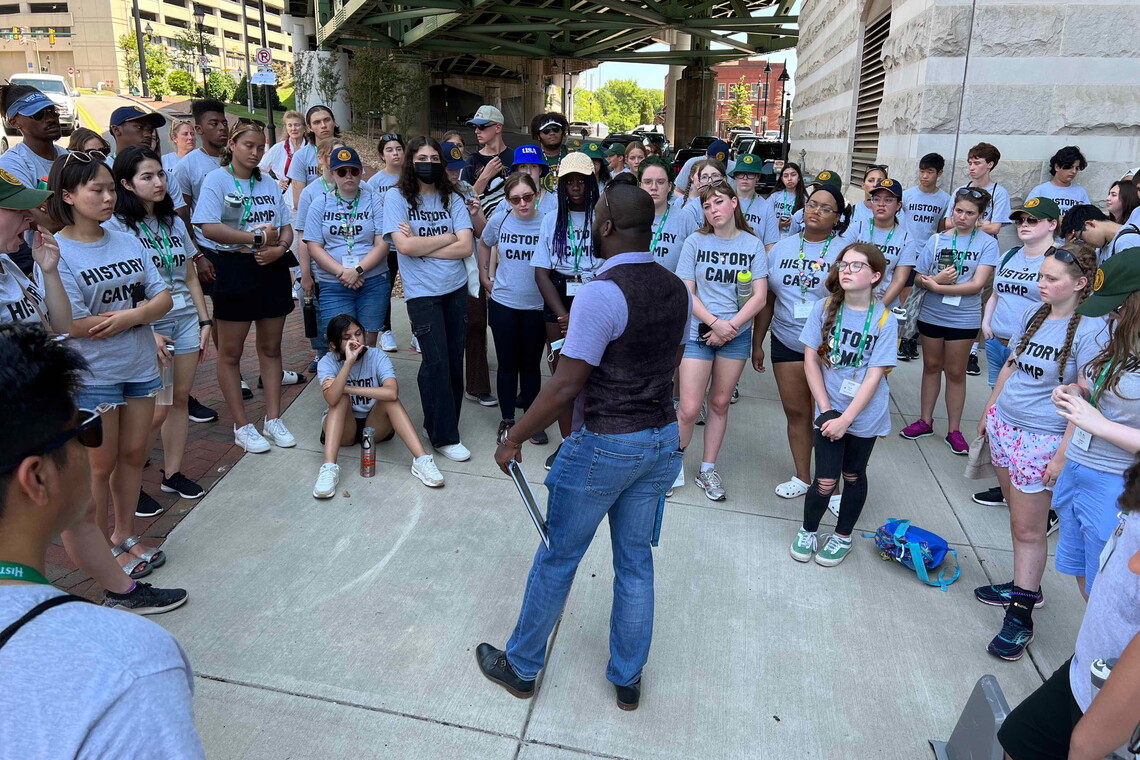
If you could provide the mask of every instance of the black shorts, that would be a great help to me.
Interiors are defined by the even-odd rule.
[[[804,355],[803,351],[796,351],[782,343],[773,333],[770,339],[770,346],[769,359],[772,364],[778,363],[799,362],[804,362]]]
[[[550,274],[551,280],[557,290],[565,309],[569,312],[575,297],[566,295],[566,277],[555,270],[550,270]],[[546,323],[557,323],[557,316],[544,302],[543,311],[543,318]]]
[[[1073,696],[1069,676],[1071,659],[1063,664],[1047,681],[1015,708],[1005,720],[998,733],[998,739],[1006,753],[1014,760],[1064,760],[1068,757],[1070,741],[1073,729],[1083,715]]]
[[[977,339],[979,328],[958,328],[936,325],[919,320],[917,324],[918,333],[923,336],[935,339],[940,339],[948,341],[955,341],[966,340],[973,341]]]
[[[213,289],[214,317],[221,320],[240,322],[250,322],[262,319],[284,317],[293,310],[291,256],[287,255],[265,266],[258,265],[251,253],[215,252],[210,258],[215,265],[216,278]]]
[[[354,418],[356,428],[353,440],[352,445],[358,445],[362,442],[364,429],[367,427],[367,418]],[[377,442],[386,442],[391,440],[395,436],[395,432],[393,428],[384,438]],[[322,428],[320,436],[320,442],[323,446],[325,442],[325,434]]]

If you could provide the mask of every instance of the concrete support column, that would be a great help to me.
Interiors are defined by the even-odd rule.
[[[522,118],[521,131],[525,134],[529,134],[529,128],[530,120],[536,115],[545,111],[545,61],[541,59],[527,59],[524,64],[525,68],[522,96]]]
[[[573,93],[580,85],[580,74],[574,73],[569,75],[569,81],[563,91],[562,108],[562,112],[566,117],[568,121],[574,121]]]
[[[291,34],[291,46],[294,54],[309,50],[309,35],[315,35],[315,21],[312,17],[300,18],[285,14],[282,18],[282,29]]]
[[[484,104],[492,105],[502,110],[502,104],[501,87],[498,85],[488,85],[485,90]]]
[[[675,102],[674,144],[680,147],[687,146],[695,136],[715,134],[716,106],[716,75],[712,70],[701,66],[688,66],[677,83]]]
[[[677,84],[685,67],[677,65],[670,65],[666,78],[664,96],[664,101],[666,105],[665,124],[665,133],[675,147],[682,147],[678,140],[676,129],[677,99]],[[670,45],[671,50],[688,50],[690,43],[690,34],[676,32],[676,41]]]
[[[429,134],[430,125],[429,80],[421,90],[416,91],[417,102],[410,104],[406,111],[405,119],[407,123],[399,125],[406,135],[425,135]],[[394,59],[401,68],[409,69],[417,73],[422,73],[423,66],[419,56],[408,54],[397,54]]]
[[[347,54],[337,50],[313,50],[295,54],[295,77],[299,77],[303,71],[307,76],[307,81],[296,90],[296,107],[302,114],[311,106],[318,104],[326,105],[331,109],[338,124],[345,127],[351,123],[351,110],[345,97],[343,88],[348,79],[348,67]],[[324,92],[331,88],[331,80],[336,80],[336,96],[330,100]],[[322,71],[329,72],[330,83],[322,82]]]

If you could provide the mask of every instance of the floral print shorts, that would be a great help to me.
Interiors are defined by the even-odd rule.
[[[1029,432],[1005,422],[998,417],[995,404],[987,411],[986,425],[991,451],[992,464],[996,467],[1008,469],[1012,486],[1024,493],[1038,493],[1044,490],[1053,490],[1042,482],[1045,470],[1059,448],[1063,436]]]

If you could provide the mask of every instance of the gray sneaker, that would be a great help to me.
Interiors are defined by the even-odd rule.
[[[719,475],[715,470],[704,472],[699,472],[694,479],[694,483],[704,491],[707,498],[713,501],[720,501],[725,500],[726,494]]]

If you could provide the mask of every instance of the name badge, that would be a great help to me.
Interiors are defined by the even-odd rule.
[[[1084,451],[1088,452],[1093,436],[1089,432],[1079,428],[1075,428],[1074,432],[1070,440],[1070,444]]]
[[[948,296],[944,295],[942,298],[942,303],[943,305],[956,307],[960,305],[961,301],[961,296],[959,295]]]
[[[793,309],[793,315],[796,320],[801,320],[809,317],[815,302],[813,299],[809,301],[802,301],[794,304]]]
[[[860,385],[861,384],[851,379],[844,379],[840,388],[840,394],[846,397],[853,398],[859,390]]]
[[[360,264],[360,257],[355,254],[344,254],[342,257],[342,266],[347,269],[354,269]]]
[[[581,287],[583,283],[574,281],[566,281],[566,295],[569,297],[573,297],[577,294]]]
[[[187,306],[187,301],[184,294],[172,294],[173,305],[172,310],[181,310]]]

